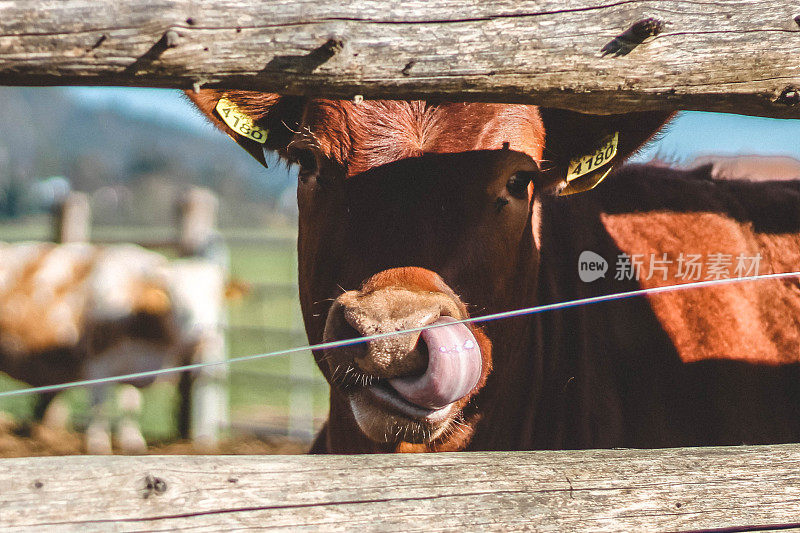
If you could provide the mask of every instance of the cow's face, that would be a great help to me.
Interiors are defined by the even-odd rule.
[[[229,96],[270,132],[272,147],[298,166],[300,296],[309,340],[313,343],[342,340],[428,326],[433,328],[314,353],[320,368],[332,386],[332,419],[328,430],[342,432],[342,427],[332,428],[335,420],[388,449],[456,449],[463,447],[480,415],[473,400],[486,382],[494,363],[492,354],[517,341],[525,332],[493,326],[481,328],[456,322],[470,316],[524,307],[534,301],[539,252],[537,246],[537,199],[563,179],[564,168],[576,145],[581,150],[580,136],[563,135],[554,157],[544,162],[545,124],[535,106],[377,101],[359,103],[323,100],[284,100],[248,93]],[[214,92],[192,97],[206,112],[213,108]],[[568,115],[554,112],[547,120],[566,123]],[[260,146],[239,140],[257,158]],[[584,127],[597,138],[603,128]]]
[[[476,104],[429,105],[419,102],[367,102],[359,105],[316,100],[308,104],[298,132],[288,145],[287,157],[299,165],[300,257],[301,296],[312,340],[332,341],[445,323],[469,317],[469,311],[490,312],[523,303],[516,280],[519,267],[535,265],[531,214],[533,192],[541,178],[539,167],[544,142],[542,122],[535,107]],[[451,324],[317,353],[317,361],[360,429],[372,441],[390,444],[401,442],[441,445],[443,440],[464,437],[463,409],[484,383],[492,365],[490,340],[473,325]]]

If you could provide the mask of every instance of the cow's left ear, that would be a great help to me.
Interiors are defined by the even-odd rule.
[[[184,92],[188,97],[210,121],[227,134],[265,167],[264,149],[278,152],[282,154],[290,141],[301,119],[305,100],[301,97],[288,96],[254,91],[203,89],[197,92],[190,90]]]
[[[613,115],[591,115],[559,109],[544,108],[540,109],[545,128],[545,144],[543,168],[553,181],[560,183],[560,194],[571,194],[591,189],[602,181],[606,176],[655,135],[672,116],[673,112],[641,112]]]

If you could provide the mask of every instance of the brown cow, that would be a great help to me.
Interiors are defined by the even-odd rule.
[[[647,219],[635,213],[640,202],[662,200],[657,213],[683,212],[685,201],[709,206],[723,230],[747,234],[749,251],[762,245],[752,221],[758,212],[722,205],[740,190],[719,190],[725,199],[711,202],[718,192],[708,179],[670,175],[651,179],[641,167],[581,197],[554,198],[552,193],[563,185],[570,159],[594,151],[603,136],[619,131],[618,163],[646,140],[668,118],[663,113],[594,117],[530,106],[380,101],[356,103],[233,91],[225,96],[267,133],[265,147],[298,164],[300,297],[309,341],[315,343],[433,325],[438,327],[314,354],[331,387],[330,416],[312,452],[366,452],[648,446],[777,441],[800,439],[795,365],[769,366],[753,353],[729,362],[731,344],[718,353],[710,342],[684,342],[683,332],[663,328],[659,319],[681,312],[680,296],[633,300],[467,326],[451,323],[456,319],[639,286],[633,281],[618,283],[608,277],[589,284],[577,280],[578,252],[590,249],[607,257],[657,242],[664,232],[679,240],[681,227],[669,227],[670,218],[656,220],[650,241],[637,238]],[[222,93],[203,91],[188,96],[220,127],[263,163],[262,146],[232,130],[214,110]],[[772,325],[773,350],[780,355],[798,347],[792,335],[779,336],[783,324]],[[765,326],[765,309],[758,305],[734,332]],[[780,397],[771,398],[761,381],[786,384]],[[781,284],[773,295],[794,302],[791,284]],[[703,234],[702,246],[720,241],[713,232]],[[710,303],[715,297],[711,290],[694,295]],[[764,416],[766,406],[779,410],[780,418]],[[708,313],[698,313],[711,330]],[[754,396],[735,395],[743,387]],[[789,354],[780,363],[794,362]]]
[[[800,161],[792,157],[783,156],[738,155],[734,156],[705,155],[695,158],[689,165],[694,168],[706,165],[711,165],[711,175],[715,180],[738,179],[755,181],[794,180],[800,180]]]

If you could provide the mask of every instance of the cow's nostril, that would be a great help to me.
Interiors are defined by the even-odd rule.
[[[346,372],[348,368],[352,368],[354,362],[364,358],[367,352],[367,345],[363,342],[356,342],[351,344],[347,343],[340,346],[326,348],[324,357],[333,378],[341,381],[343,377],[342,373]],[[339,342],[360,338],[362,334],[339,315],[333,315],[326,326],[324,337],[325,342]]]
[[[345,321],[337,330],[337,340],[344,341],[354,339],[360,339],[363,335],[356,329],[347,323]],[[367,342],[355,342],[352,344],[347,344],[342,348],[347,348],[352,357],[357,358],[364,357],[367,352]]]
[[[337,329],[337,334],[338,340],[342,340],[357,339],[362,337],[361,333],[344,320],[343,322]]]

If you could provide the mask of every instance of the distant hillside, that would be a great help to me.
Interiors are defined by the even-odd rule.
[[[222,195],[224,220],[233,225],[256,223],[262,214],[280,203],[281,195],[293,184],[284,165],[266,170],[222,134],[214,135],[146,117],[137,117],[113,109],[85,106],[71,98],[60,88],[21,88],[1,87],[0,92],[0,123],[5,125],[0,134],[0,212],[14,215],[37,207],[32,201],[21,203],[9,211],[8,201],[19,203],[32,182],[52,176],[65,176],[75,189],[95,194],[101,188],[117,187],[130,197],[125,210],[131,222],[159,222],[172,214],[157,211],[169,210],[172,195],[190,183],[209,187]],[[126,215],[115,206],[111,210],[116,219],[107,222],[125,223]],[[95,217],[103,218],[103,205],[99,205]],[[95,197],[100,203],[110,195],[101,195]]]

